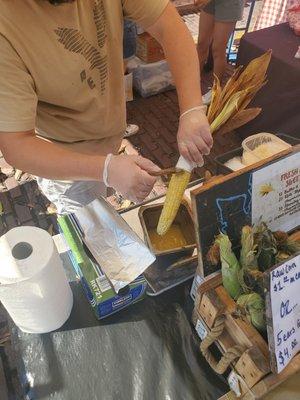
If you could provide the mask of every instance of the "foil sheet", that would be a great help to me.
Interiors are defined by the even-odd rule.
[[[144,243],[117,212],[103,199],[101,198],[78,210],[74,215],[78,225],[82,232],[84,241],[93,256],[109,280],[117,293],[123,288],[136,279],[140,275],[155,261],[155,257]]]

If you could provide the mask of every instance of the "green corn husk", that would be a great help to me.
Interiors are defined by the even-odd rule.
[[[232,250],[232,245],[230,241],[228,236],[224,234],[220,234],[216,239],[216,243],[219,245],[220,251],[221,266],[223,285],[227,292],[233,299],[237,299],[242,293],[242,288],[240,282],[240,272],[241,268],[239,262],[236,257]]]
[[[252,324],[254,327],[260,331],[266,330],[265,309],[265,304],[263,298],[259,294],[255,293],[246,294],[242,295],[238,298],[237,303],[238,307],[242,309],[242,311],[246,314],[247,318]]]
[[[246,270],[251,269],[257,269],[257,262],[256,249],[257,247],[254,242],[254,237],[253,228],[250,226],[244,226],[242,229],[241,241],[241,245],[240,262],[242,268]]]

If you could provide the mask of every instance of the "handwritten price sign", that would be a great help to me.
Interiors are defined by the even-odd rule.
[[[272,230],[281,230],[288,231],[294,229],[299,224],[300,218],[300,155],[297,153],[288,156],[281,160],[275,162],[253,173],[252,196],[252,223],[257,224],[261,218],[265,221]]]
[[[300,350],[300,265],[300,253],[299,255],[276,268],[270,272],[270,296],[273,325],[273,335],[272,340],[277,366],[277,372],[280,373]]]

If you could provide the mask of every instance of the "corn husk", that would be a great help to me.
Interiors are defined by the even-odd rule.
[[[240,309],[244,312],[247,318],[252,324],[255,328],[261,331],[266,330],[265,309],[265,304],[263,298],[257,293],[253,293],[241,295],[237,300],[237,304]]]
[[[253,84],[254,81],[260,83],[264,82],[266,73],[271,59],[272,54],[272,50],[269,50],[261,56],[253,59],[243,71],[237,79],[237,83],[240,90],[247,88]]]
[[[256,94],[266,83],[266,73],[271,57],[271,49],[268,52],[250,62],[246,68],[240,67],[237,68],[222,90],[220,86],[220,82],[216,76],[215,79],[212,91],[212,100],[208,112],[208,119],[212,127],[213,132],[221,129],[231,118],[234,119],[241,111],[245,110]],[[253,111],[242,115],[245,119],[244,123],[241,119],[241,114],[234,122],[234,126],[239,120],[239,124],[234,129],[241,126],[257,116],[259,114],[259,110]],[[224,131],[229,132],[228,126]]]
[[[212,91],[212,97],[210,106],[208,110],[208,114],[207,115],[209,123],[211,124],[217,115],[217,114],[221,108],[222,92],[222,90],[220,82],[217,76],[215,76]]]
[[[240,262],[242,269],[246,270],[251,269],[257,269],[257,258],[256,254],[257,246],[254,242],[254,235],[253,228],[250,226],[245,226],[242,228],[241,241],[241,245]]]
[[[262,222],[254,229],[254,236],[255,244],[257,247],[257,256],[259,269],[262,271],[265,271],[276,264],[276,256],[278,252],[276,240],[273,234],[264,222]]]
[[[206,256],[207,261],[213,265],[216,266],[220,263],[220,248],[219,244],[215,242],[210,248]]]
[[[220,250],[221,268],[223,285],[227,292],[233,299],[237,299],[241,295],[242,289],[240,282],[240,272],[241,268],[239,262],[236,257],[232,249],[232,245],[230,241],[228,236],[224,234],[220,234],[216,239],[216,242],[219,246]]]
[[[260,108],[249,108],[249,109],[238,111],[236,115],[231,118],[222,126],[218,129],[216,133],[223,135],[236,129],[246,124],[257,117],[261,112],[263,110]]]
[[[213,133],[217,131],[221,126],[227,122],[234,113],[237,113],[238,109],[238,102],[241,95],[241,92],[237,92],[230,98],[222,110],[214,120],[211,124],[211,132]]]
[[[244,271],[243,272],[243,281],[244,285],[243,288],[245,293],[249,293],[254,292],[260,294],[263,298],[265,294],[264,279],[264,273],[257,269],[249,269]]]

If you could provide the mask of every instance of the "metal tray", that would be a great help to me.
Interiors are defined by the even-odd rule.
[[[196,246],[196,242],[195,231],[194,225],[190,210],[186,202],[183,201],[180,206],[179,210],[176,217],[174,221],[175,224],[179,225],[180,229],[188,244],[184,246],[176,248],[169,249],[163,251],[155,249],[153,245],[149,236],[149,230],[156,229],[162,209],[163,203],[158,204],[154,204],[146,206],[142,206],[139,210],[139,216],[141,224],[143,229],[145,241],[152,252],[157,256],[165,256],[173,254],[177,254],[179,258],[186,254],[187,256],[192,254]]]

